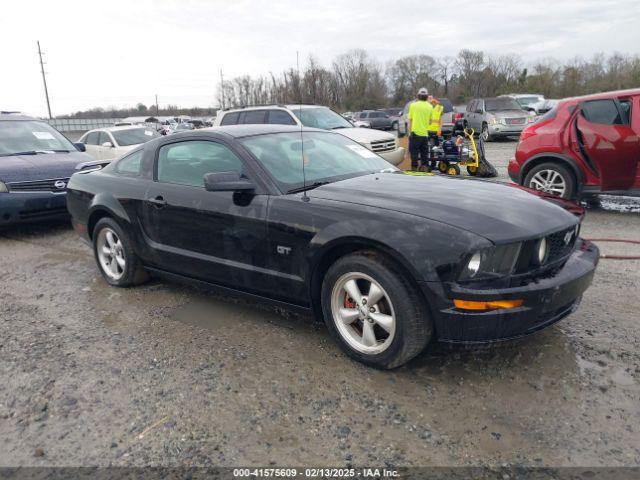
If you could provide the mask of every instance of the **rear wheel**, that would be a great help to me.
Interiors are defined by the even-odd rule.
[[[478,172],[478,167],[474,165],[470,165],[465,169],[467,169],[467,173],[471,176],[476,176]]]
[[[371,366],[388,369],[402,365],[422,351],[431,338],[432,328],[426,307],[414,284],[390,261],[375,252],[359,252],[341,258],[329,268],[322,284],[322,305],[325,323],[340,346],[350,357]]]
[[[93,232],[93,244],[96,261],[102,275],[107,282],[114,286],[124,287],[139,284],[147,280],[148,275],[134,251],[129,237],[113,218],[105,217],[98,221]]]
[[[438,170],[442,173],[446,173],[449,166],[448,162],[444,161],[439,161],[437,166]]]
[[[569,199],[574,198],[576,189],[576,183],[573,176],[569,170],[561,164],[553,162],[548,162],[536,166],[529,171],[525,178],[524,186],[541,191]]]
[[[446,173],[449,175],[455,176],[460,175],[460,169],[458,165],[457,164],[453,164],[448,166]]]

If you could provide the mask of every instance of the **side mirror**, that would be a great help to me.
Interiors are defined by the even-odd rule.
[[[103,143],[100,145],[103,147],[113,148],[114,147],[112,143],[113,142],[108,141]]]
[[[241,178],[240,174],[236,172],[217,172],[215,173],[208,173],[204,175],[204,182],[205,190],[210,191],[220,191],[249,192],[255,190],[255,185],[249,180],[245,178]]]
[[[78,151],[82,152],[86,152],[86,147],[84,143],[80,142],[77,142],[73,144]]]

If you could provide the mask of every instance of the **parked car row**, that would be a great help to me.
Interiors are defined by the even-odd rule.
[[[300,127],[309,127],[335,131],[355,141],[367,149],[379,155],[393,165],[397,165],[401,163],[404,157],[404,148],[399,146],[394,135],[372,129],[356,127],[342,116],[327,107],[315,105],[268,105],[226,110],[219,113],[214,123],[217,126],[249,124],[296,125]]]

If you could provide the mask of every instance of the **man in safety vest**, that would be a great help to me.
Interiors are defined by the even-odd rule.
[[[442,115],[444,108],[436,98],[430,95],[429,100],[433,108],[430,123],[428,127],[428,136],[430,145],[439,146],[439,138],[442,132]],[[431,169],[435,168],[436,160],[430,160],[430,167]],[[431,151],[429,147],[429,152]]]
[[[412,170],[418,170],[421,164],[427,166],[429,154],[428,135],[428,128],[430,124],[433,107],[428,101],[428,91],[425,87],[419,89],[416,101],[410,104],[408,115],[409,146],[408,150],[411,158],[411,166]]]

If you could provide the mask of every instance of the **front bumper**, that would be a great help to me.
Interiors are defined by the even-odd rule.
[[[557,322],[577,309],[583,293],[591,283],[599,257],[599,250],[595,245],[579,238],[575,249],[561,269],[551,277],[532,280],[528,285],[511,288],[483,290],[465,288],[457,284],[441,284],[442,288],[434,306],[435,327],[439,341],[459,343],[481,343],[518,338],[538,331]],[[479,311],[459,310],[453,306],[453,298],[465,300],[481,301],[522,299],[525,303],[519,308]]]
[[[517,184],[521,184],[521,168],[515,159],[516,158],[511,158],[508,164],[507,171],[510,178],[513,182]]]
[[[42,220],[68,217],[68,212],[66,206],[66,193],[38,192],[29,193],[25,192],[15,193],[10,192],[8,193],[0,193],[0,226],[21,223],[32,222]]]
[[[390,163],[395,166],[399,165],[404,159],[405,150],[403,147],[399,147],[392,151],[379,153],[379,155]]]
[[[519,136],[524,128],[528,125],[526,122],[526,124],[518,125],[493,124],[488,126],[489,133],[492,137],[509,136]]]

